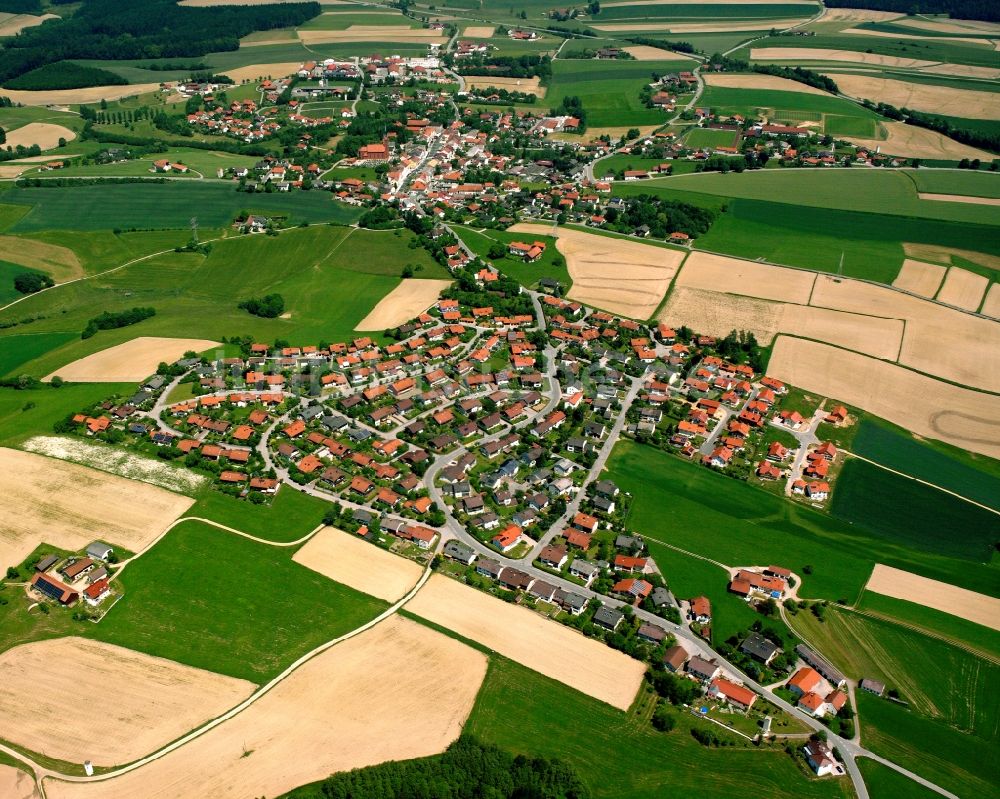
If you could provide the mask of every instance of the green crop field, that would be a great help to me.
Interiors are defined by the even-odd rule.
[[[616,184],[615,195],[650,194],[691,203],[700,207],[726,208],[707,233],[698,238],[695,248],[829,272],[837,272],[843,255],[843,274],[890,284],[894,280],[905,257],[903,242],[924,243],[1000,254],[1000,243],[995,226],[965,224],[858,211],[812,208],[789,202],[748,199],[731,199],[672,188],[680,178]]]
[[[640,89],[652,80],[652,73],[674,72],[691,68],[693,61],[566,61],[558,60],[552,63],[553,73],[545,101],[551,106],[558,105],[566,95],[580,97],[587,114],[588,128],[617,127],[636,125],[655,125],[667,121],[662,110],[646,108],[639,99]]]
[[[192,217],[196,217],[202,226],[221,227],[230,224],[243,208],[265,215],[284,215],[296,222],[352,222],[360,215],[360,210],[335,202],[327,192],[304,192],[247,194],[238,192],[230,184],[195,181],[182,182],[174,181],[160,184],[150,182],[57,188],[15,188],[3,194],[3,203],[32,206],[31,210],[9,228],[9,232],[30,232],[54,229],[96,230],[117,228],[126,229],[188,228]]]
[[[152,154],[139,159],[122,163],[79,165],[70,166],[56,172],[39,172],[38,175],[53,178],[103,176],[154,176],[152,165],[154,161],[164,159],[175,163],[179,162],[187,165],[190,170],[186,173],[171,172],[171,177],[197,179],[201,176],[211,179],[216,178],[217,169],[224,169],[253,166],[259,159],[255,157],[224,152],[182,148],[176,148],[165,152]],[[24,176],[31,177],[36,176],[36,172],[29,172]]]
[[[983,797],[992,795],[1000,779],[1000,761],[995,740],[990,742],[959,731],[942,722],[930,719],[860,691],[857,700],[864,745],[872,751],[963,797]]]
[[[48,108],[36,106],[10,106],[0,108],[0,126],[8,133],[28,124],[37,122],[61,125],[78,132],[83,128],[83,120],[76,114],[58,111]],[[75,149],[68,152],[76,152]]]
[[[0,378],[15,372],[19,367],[68,342],[79,338],[79,332],[50,332],[48,333],[27,333],[8,336],[3,338],[0,348]]]
[[[23,296],[23,295],[14,288],[14,280],[20,275],[33,272],[38,272],[43,270],[32,269],[16,264],[10,263],[6,261],[0,260],[0,305],[4,305]],[[0,353],[0,366],[3,362],[3,359],[6,354]]]
[[[1000,664],[983,659],[950,644],[890,622],[871,618],[832,605],[827,608],[822,623],[811,612],[801,611],[793,617],[792,627],[827,657],[851,679],[874,678],[897,690],[915,713],[939,720],[987,741],[996,741],[1000,725],[1000,697],[993,688],[1000,677]]]
[[[768,19],[803,18],[813,16],[817,10],[817,6],[805,4],[770,3],[756,4],[718,4],[710,2],[703,3],[684,3],[665,5],[646,5],[642,4],[605,7],[593,19],[598,22],[625,21],[636,19],[663,20],[667,22],[687,23],[697,21],[720,22],[720,27],[727,22],[760,20],[766,29]]]
[[[879,594],[866,590],[856,607],[866,614],[898,621],[903,624],[910,625],[962,646],[969,647],[982,654],[1000,661],[1000,632],[934,608]]]
[[[539,278],[548,277],[558,280],[564,287],[564,296],[573,283],[564,260],[557,250],[555,238],[547,236],[538,237],[492,230],[481,234],[463,227],[456,229],[464,242],[475,254],[491,262],[499,270],[529,288],[536,286]],[[514,241],[524,241],[528,239],[544,241],[547,245],[545,252],[539,260],[533,263],[526,263],[520,259],[509,255],[498,259],[488,259],[489,248],[497,241],[506,245]],[[554,262],[557,257],[562,261],[562,265],[558,265]]]
[[[90,634],[104,641],[261,684],[307,651],[360,625],[377,615],[388,604],[336,583],[292,561],[290,550],[267,546],[193,521],[180,524],[127,569],[120,578],[126,595]]]
[[[299,30],[344,30],[351,26],[387,26],[420,28],[419,24],[401,14],[381,13],[367,13],[360,10],[347,13],[322,13],[299,26]]]
[[[771,122],[792,124],[810,122],[818,122],[848,130],[856,135],[875,136],[878,117],[875,113],[844,99],[828,95],[809,94],[802,92],[708,86],[699,100],[699,105],[706,106],[723,115],[740,114],[752,119],[765,115]],[[828,128],[825,132],[833,134],[839,131]]]
[[[447,273],[421,248],[411,249],[407,246],[413,235],[406,231],[369,231],[342,227],[314,226],[290,230],[275,236],[234,236],[215,243],[210,255],[171,252],[142,261],[108,275],[67,285],[32,297],[0,314],[0,322],[38,313],[46,317],[32,323],[31,332],[82,330],[88,319],[101,310],[122,310],[139,304],[156,308],[157,315],[134,326],[106,331],[85,340],[77,339],[23,367],[29,373],[40,377],[73,360],[141,335],[220,337],[246,334],[268,342],[280,337],[301,344],[350,340],[358,323],[376,303],[399,283],[402,269],[409,263],[417,269],[416,277],[443,278]],[[241,299],[278,292],[284,297],[289,318],[265,319],[250,315],[236,306]],[[0,332],[9,335],[23,332],[18,326]]]
[[[676,710],[677,726],[670,734],[656,732],[648,721],[649,705],[625,713],[505,659],[493,655],[484,684],[463,731],[517,753],[558,758],[572,765],[595,799],[645,799],[669,787],[670,795],[725,799],[741,794],[749,783],[756,797],[774,799],[852,796],[850,783],[844,780],[819,780],[807,777],[779,747],[756,749],[741,742],[732,747],[706,750],[689,735],[693,726],[702,723]]]
[[[938,793],[927,788],[892,769],[868,758],[859,758],[857,762],[871,799],[935,799],[939,797]]]
[[[997,461],[938,442],[930,442],[918,439],[907,431],[881,419],[866,416],[859,424],[852,443],[852,450],[857,454],[904,473],[938,485],[1000,511],[1000,465]]]
[[[687,147],[696,148],[737,147],[740,139],[739,133],[732,131],[720,130],[705,128],[693,128],[687,135],[684,140]]]
[[[907,548],[975,562],[988,563],[996,543],[997,518],[995,514],[940,491],[862,461],[848,460],[839,476],[831,505],[831,514],[861,530],[866,530],[875,538]]]
[[[970,170],[907,170],[903,173],[912,180],[919,192],[964,195],[976,197],[1000,198],[1000,174]]]
[[[819,208],[856,211],[997,226],[997,215],[993,207],[964,203],[940,203],[919,199],[914,183],[900,171],[851,169],[821,170],[787,168],[747,171],[741,174],[703,173],[672,178],[655,179],[642,185],[644,189],[661,187],[733,198],[767,200],[773,198],[783,202]]]
[[[805,565],[812,565],[813,573],[806,578],[800,595],[855,602],[876,561],[979,591],[992,592],[996,582],[995,571],[988,566],[948,557],[942,552],[918,549],[880,527],[851,524],[825,513],[793,503],[764,490],[645,446],[624,440],[616,445],[608,464],[608,477],[635,496],[627,523],[630,529],[730,566],[770,563],[784,566],[801,574]],[[868,511],[881,523],[877,507],[885,503],[884,497],[863,496],[855,512],[859,514]],[[843,474],[833,496],[844,492]]]
[[[996,67],[996,54],[988,46],[948,41],[939,41],[929,37],[919,40],[898,39],[846,34],[819,34],[806,39],[789,36],[776,36],[753,42],[751,48],[793,48],[828,49],[873,53],[907,59],[918,59],[928,61]],[[747,58],[750,47],[734,52],[733,57]],[[797,63],[807,63],[810,59],[796,58]]]

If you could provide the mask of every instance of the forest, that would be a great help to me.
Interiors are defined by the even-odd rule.
[[[85,0],[75,14],[64,19],[50,21],[6,40],[0,52],[0,84],[45,66],[70,59],[158,59],[204,55],[211,52],[238,50],[240,38],[255,31],[297,26],[320,13],[320,5],[316,2],[248,6],[182,7],[174,0]]]
[[[390,762],[334,775],[323,781],[299,788],[285,795],[287,799],[586,799],[590,794],[569,766],[557,760],[512,755],[493,745],[486,745],[469,736],[462,736],[441,755],[401,762]]]
[[[41,0],[0,0],[0,12],[20,14],[42,14],[42,9]]]
[[[993,0],[827,0],[826,6],[832,8],[857,8],[913,14],[949,14],[952,18],[988,21],[1000,21],[1000,4]]]

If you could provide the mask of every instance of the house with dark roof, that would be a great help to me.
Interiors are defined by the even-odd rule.
[[[781,652],[780,648],[772,642],[755,632],[751,632],[743,642],[740,647],[741,651],[749,655],[755,659],[767,665]]]
[[[599,626],[611,631],[615,631],[624,618],[624,614],[612,608],[602,606],[601,608],[596,611],[593,617],[593,622]]]

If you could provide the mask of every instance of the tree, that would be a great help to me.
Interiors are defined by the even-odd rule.
[[[652,717],[652,723],[655,729],[662,732],[670,732],[676,727],[676,718],[667,705],[661,701],[658,705]]]
[[[283,298],[280,294],[275,293],[259,298],[250,298],[239,303],[238,307],[242,309],[247,310],[250,314],[265,318],[276,318],[281,315],[284,311],[285,306]]]
[[[19,293],[26,294],[34,293],[54,285],[54,280],[48,275],[38,272],[31,271],[17,275],[14,279],[14,287]]]
[[[640,129],[632,127],[628,130],[626,134],[626,139],[630,140],[638,138],[640,135]]]
[[[3,128],[1,126],[0,129],[0,144],[2,144],[6,143],[6,134]]]
[[[52,387],[57,389],[62,387],[65,382],[60,376],[56,375],[51,378],[50,383]]]

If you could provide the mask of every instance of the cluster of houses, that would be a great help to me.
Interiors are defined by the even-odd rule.
[[[82,599],[90,608],[98,608],[115,591],[110,581],[111,575],[108,565],[114,548],[97,540],[88,545],[82,554],[65,557],[55,554],[44,555],[34,566],[34,573],[30,581],[30,589],[45,600],[56,602],[64,606],[73,606]]]

